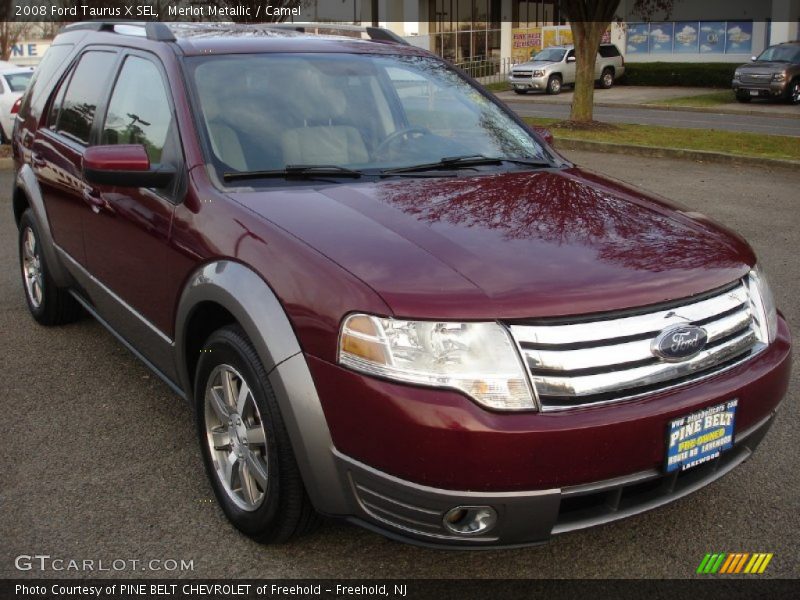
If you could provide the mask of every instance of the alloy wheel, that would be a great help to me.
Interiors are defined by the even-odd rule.
[[[25,289],[28,298],[34,309],[40,308],[43,300],[43,281],[42,264],[39,246],[35,233],[31,227],[26,227],[23,233],[22,252],[22,266]]]
[[[268,456],[266,435],[259,409],[250,387],[242,375],[230,365],[222,364],[215,367],[208,379],[205,392],[205,424],[208,447],[217,476],[228,496],[241,510],[254,511],[263,503],[269,483]]]
[[[613,75],[609,72],[608,72],[604,74],[603,79],[604,86],[609,89],[613,84]]]
[[[790,95],[791,101],[794,104],[800,104],[800,81],[798,81],[793,84]]]

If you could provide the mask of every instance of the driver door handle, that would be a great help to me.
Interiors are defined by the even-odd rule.
[[[98,214],[103,207],[105,206],[105,202],[102,197],[94,193],[94,191],[90,189],[85,189],[82,194],[83,198],[87,203],[95,214]]]

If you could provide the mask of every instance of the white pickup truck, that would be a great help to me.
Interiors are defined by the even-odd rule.
[[[576,75],[576,60],[574,46],[554,46],[543,49],[532,57],[530,61],[514,66],[509,74],[509,82],[516,93],[524,94],[531,90],[544,91],[549,94],[559,94],[563,86],[574,84]],[[601,87],[608,89],[614,85],[615,80],[619,79],[625,73],[625,61],[618,48],[613,44],[601,44],[597,58],[595,78]]]

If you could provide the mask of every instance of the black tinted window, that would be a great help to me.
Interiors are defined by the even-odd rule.
[[[166,142],[172,119],[168,97],[159,70],[151,61],[137,57],[129,57],[125,62],[115,86],[110,102],[101,140],[102,144],[143,144],[153,164],[161,161],[161,156]]]
[[[57,126],[58,131],[83,143],[88,144],[91,129],[97,107],[106,89],[106,81],[116,58],[116,54],[108,52],[87,52],[81,59],[70,81],[62,103]]]
[[[610,57],[615,57],[620,56],[619,50],[613,45],[601,45],[599,51],[600,55],[607,58]]]

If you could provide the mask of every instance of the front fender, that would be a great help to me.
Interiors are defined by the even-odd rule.
[[[306,489],[316,510],[328,514],[345,514],[348,505],[338,478],[331,436],[318,395],[304,356],[287,315],[275,294],[262,278],[248,267],[230,260],[220,260],[203,266],[192,275],[180,299],[176,319],[176,356],[180,382],[189,399],[193,397],[193,383],[190,378],[185,358],[186,336],[185,328],[195,308],[202,302],[213,302],[223,307],[233,315],[250,339],[267,373],[278,403]]]

